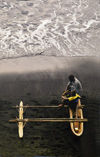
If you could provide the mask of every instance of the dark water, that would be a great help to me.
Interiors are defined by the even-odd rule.
[[[41,156],[64,157],[100,157],[100,117],[100,79],[100,63],[99,58],[62,58],[57,58],[53,57],[49,58],[45,57],[41,58],[36,57],[30,58],[24,58],[13,60],[5,61],[4,64],[1,60],[0,67],[0,123],[0,153],[1,157],[28,157]],[[86,104],[86,108],[84,108],[84,117],[87,117],[89,119],[88,123],[85,123],[84,134],[80,137],[75,137],[71,131],[68,123],[27,123],[24,129],[24,139],[19,139],[18,135],[18,131],[17,124],[10,124],[7,120],[15,118],[18,114],[17,110],[10,107],[19,104],[21,98],[26,106],[27,102],[30,105],[58,105],[60,97],[66,85],[68,76],[72,72],[82,83],[86,99],[82,100],[82,104]],[[63,109],[57,110],[59,109],[27,109],[25,113],[24,112],[24,117],[28,118],[39,117],[64,117],[68,116],[67,112]],[[37,66],[39,62],[40,66]],[[2,72],[5,71],[5,74]]]
[[[1,157],[9,157],[13,156],[14,157],[24,157],[49,156],[53,157],[57,156],[64,157],[80,157],[87,153],[88,153],[90,157],[91,151],[87,149],[90,147],[95,143],[91,140],[91,138],[89,142],[87,139],[88,130],[87,127],[91,125],[85,124],[85,128],[84,133],[81,137],[77,137],[73,135],[71,131],[68,123],[27,123],[24,129],[24,137],[23,139],[19,139],[17,129],[17,124],[15,123],[9,123],[8,120],[11,119],[15,119],[18,114],[17,110],[10,107],[17,104],[14,104],[3,100],[1,101],[0,102],[0,109],[1,107],[0,116],[0,145],[0,153]],[[48,108],[46,109],[27,109],[24,114],[24,117],[28,118],[29,116],[30,118],[37,117],[64,117],[68,117],[68,113],[64,108],[58,109]],[[30,100],[30,105],[39,105],[41,101],[42,100],[36,99],[35,97],[34,101]],[[44,105],[56,105],[60,102],[57,98],[56,100],[52,100],[52,101]],[[84,114],[89,118],[90,118],[88,114],[88,109],[87,106],[84,110]],[[85,150],[87,152],[82,152],[84,151],[84,142],[88,142],[88,143],[86,143],[87,150]],[[92,135],[92,131],[88,134]],[[86,101],[82,103],[86,103]],[[88,123],[91,123],[91,119],[90,122]]]

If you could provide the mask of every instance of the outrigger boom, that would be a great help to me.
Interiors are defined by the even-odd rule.
[[[8,121],[11,122],[87,122],[88,120],[87,119],[83,119],[77,118],[78,119],[64,118],[35,118],[31,119],[25,118],[27,119],[13,119]]]
[[[38,106],[33,106],[25,105],[27,106],[23,106],[23,108],[59,108],[59,106],[44,106],[36,105]],[[20,106],[16,105],[17,106],[12,106],[12,108],[20,108]],[[82,108],[86,105],[82,105],[77,108]],[[65,105],[62,107],[67,108],[68,108],[68,105]]]
[[[23,138],[23,129],[26,123],[29,122],[70,122],[71,126],[71,128],[73,132],[76,136],[80,136],[83,132],[83,129],[82,130],[82,132],[78,134],[76,133],[75,132],[72,128],[74,123],[78,123],[82,124],[82,128],[83,128],[83,123],[83,122],[87,122],[88,121],[85,117],[84,119],[83,116],[79,118],[75,117],[77,118],[73,118],[71,110],[69,110],[70,112],[70,118],[31,118],[33,119],[27,118],[23,118],[24,108],[59,108],[59,106],[28,106],[30,105],[23,106],[23,102],[21,101],[18,107],[18,104],[17,106],[13,106],[13,108],[18,108],[19,110],[19,118],[13,119],[8,121],[11,122],[17,122],[18,124],[18,128],[19,138]],[[81,105],[77,107],[77,109],[82,110],[82,109],[84,105]],[[67,108],[69,106],[65,105],[63,107]]]
[[[27,106],[23,106],[23,108],[59,108],[59,106],[40,106],[42,105],[33,106],[25,105]],[[18,106],[11,106],[14,108],[20,108],[20,106],[16,105]],[[69,106],[65,105],[63,106],[66,108]]]

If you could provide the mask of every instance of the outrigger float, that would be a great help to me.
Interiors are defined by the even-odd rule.
[[[28,105],[24,106],[22,101],[20,101],[20,104],[16,106],[13,106],[13,108],[18,108],[19,116],[19,118],[13,119],[8,121],[11,122],[17,122],[18,126],[18,130],[19,138],[23,138],[23,128],[24,128],[26,123],[29,122],[69,122],[70,124],[71,129],[73,133],[77,136],[81,136],[83,134],[84,126],[84,122],[86,122],[89,120],[85,118],[83,118],[83,113],[82,108],[83,110],[84,105],[80,105],[80,100],[78,101],[79,105],[76,110],[76,114],[74,116],[72,110],[66,105],[64,105],[64,107],[69,109],[69,112],[70,118],[35,118],[29,119],[31,118],[25,118],[23,117],[24,109],[29,108],[59,108],[59,106],[30,106]],[[78,115],[79,111],[80,113],[80,118]]]

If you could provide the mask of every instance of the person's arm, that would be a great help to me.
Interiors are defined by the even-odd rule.
[[[82,90],[82,85],[79,80],[79,88],[82,92],[83,88]]]
[[[82,90],[83,92],[82,86],[79,80],[77,83],[77,88],[79,92],[80,95],[82,95]]]

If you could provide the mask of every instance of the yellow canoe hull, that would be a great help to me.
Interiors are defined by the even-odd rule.
[[[77,136],[81,136],[83,134],[84,128],[84,123],[80,121],[78,122],[70,122],[70,126],[73,133]],[[74,115],[72,110],[73,109],[69,108],[69,114],[71,119],[78,118],[83,119],[83,112],[82,108],[77,108],[76,110],[76,114]],[[82,105],[81,104],[81,103],[79,98],[78,106]]]

